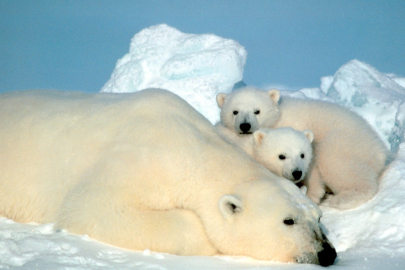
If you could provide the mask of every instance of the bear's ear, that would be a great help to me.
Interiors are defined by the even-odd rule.
[[[222,196],[219,201],[219,209],[224,218],[228,220],[233,218],[234,216],[235,215],[241,213],[243,210],[243,203],[241,199],[238,196],[234,195],[228,195],[228,194]]]
[[[261,145],[264,137],[265,137],[265,133],[261,130],[260,129],[258,130],[253,133],[254,141],[255,145],[257,146]]]
[[[226,94],[222,93],[219,93],[216,97],[217,104],[219,108],[222,108],[223,105],[226,97]]]
[[[303,132],[304,134],[308,139],[310,143],[312,143],[314,138],[314,135],[312,131],[308,130],[304,130]]]
[[[275,89],[272,89],[268,91],[268,93],[270,97],[273,101],[273,102],[277,104],[280,98],[280,94],[279,90]]]

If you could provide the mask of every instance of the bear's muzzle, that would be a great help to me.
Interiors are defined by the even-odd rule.
[[[316,239],[321,242],[321,249],[316,253],[307,253],[295,259],[297,263],[313,264],[317,264],[325,267],[326,266],[332,265],[337,257],[337,254],[335,249],[331,243],[326,237],[322,232],[322,239]]]

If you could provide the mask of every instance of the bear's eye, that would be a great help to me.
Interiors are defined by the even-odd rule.
[[[292,218],[287,218],[283,221],[285,225],[294,225],[295,223],[294,219]]]
[[[238,113],[238,111],[236,109],[234,112],[233,110],[233,115],[237,115]]]
[[[302,152],[301,157],[303,160],[305,157],[305,156]]]
[[[254,113],[255,114],[257,115],[260,114],[260,110],[255,110]]]
[[[285,155],[279,155],[279,159],[282,160],[286,159]]]

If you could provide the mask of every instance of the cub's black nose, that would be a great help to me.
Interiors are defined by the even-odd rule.
[[[240,130],[244,133],[248,133],[250,131],[251,127],[252,126],[248,123],[243,123],[241,124],[240,125]]]
[[[302,171],[296,170],[292,172],[292,174],[295,180],[299,180],[300,179],[302,175]]]

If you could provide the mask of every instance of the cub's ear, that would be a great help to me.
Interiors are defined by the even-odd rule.
[[[222,93],[219,93],[216,97],[217,104],[219,108],[222,108],[223,105],[226,97],[226,94]]]
[[[242,201],[239,197],[235,195],[231,195],[227,194],[228,195],[224,195],[220,198],[219,203],[218,202],[220,212],[224,218],[228,220],[232,219],[235,215],[239,214],[244,211],[244,206]]]
[[[308,139],[310,143],[312,143],[314,138],[314,133],[313,135],[312,131],[308,130],[304,130],[303,132],[304,134]]]
[[[275,104],[277,104],[280,98],[280,94],[279,90],[275,89],[272,89],[268,91],[268,94]]]
[[[253,133],[254,141],[255,145],[257,146],[261,145],[263,140],[265,136],[265,132],[259,129],[260,130],[258,130]]]

